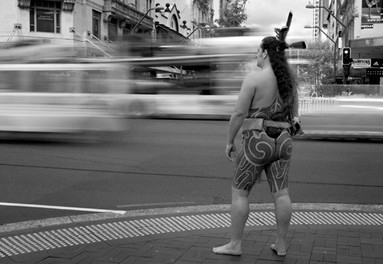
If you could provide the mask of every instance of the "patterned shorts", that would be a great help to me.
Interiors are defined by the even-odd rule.
[[[265,170],[270,189],[273,193],[286,188],[288,185],[288,173],[290,166],[290,162],[292,151],[292,139],[290,134],[287,130],[283,130],[278,137],[274,138],[269,136],[265,131],[249,130],[245,130],[243,133],[243,144],[236,160],[237,165],[233,182],[233,186],[238,189],[245,190],[250,192],[256,181],[260,179],[261,173],[264,169]]]

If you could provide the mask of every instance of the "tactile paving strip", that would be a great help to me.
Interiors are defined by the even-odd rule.
[[[112,240],[130,238],[167,233],[206,229],[223,228],[230,227],[230,213],[216,213],[214,214],[201,214],[150,218],[135,220],[129,220],[67,228],[32,233],[21,235],[5,237],[0,239],[0,257],[10,256],[72,246]],[[343,212],[293,212],[291,225],[365,225],[383,226],[383,214],[377,213]],[[274,213],[266,211],[264,212],[251,212],[246,226],[266,226],[275,225],[275,220]]]

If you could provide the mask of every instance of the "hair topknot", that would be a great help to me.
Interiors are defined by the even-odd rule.
[[[288,44],[284,41],[280,41],[278,38],[274,37],[267,37],[263,39],[261,47],[265,50],[266,50],[270,51],[271,50],[279,52],[284,52],[284,50],[288,49]]]

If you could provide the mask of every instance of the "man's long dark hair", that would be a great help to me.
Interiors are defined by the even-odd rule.
[[[288,47],[286,43],[280,41],[275,37],[267,37],[262,40],[261,48],[267,51],[269,55],[271,66],[276,77],[278,86],[279,93],[284,103],[291,107],[293,103],[295,93],[296,85],[295,79],[292,73],[285,55],[284,50]]]

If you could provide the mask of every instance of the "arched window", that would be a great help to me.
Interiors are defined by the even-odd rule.
[[[173,15],[171,19],[170,28],[178,32],[179,32],[179,27],[178,20],[176,16],[177,15]]]

